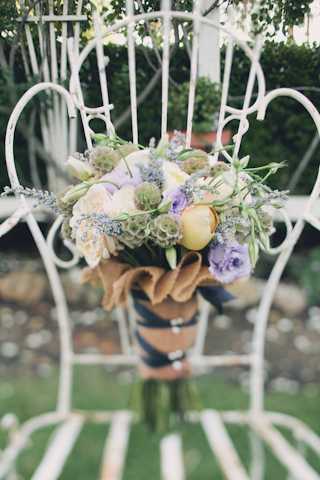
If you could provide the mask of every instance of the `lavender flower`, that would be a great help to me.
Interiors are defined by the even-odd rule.
[[[161,189],[163,185],[164,180],[164,176],[162,166],[162,161],[153,157],[153,152],[154,151],[150,150],[151,159],[148,164],[144,165],[139,165],[139,172],[141,176],[143,182],[153,183]]]
[[[40,205],[44,205],[47,208],[53,210],[53,212],[57,214],[61,213],[57,203],[57,198],[53,193],[43,190],[33,188],[25,187],[20,185],[16,187],[11,187],[5,186],[3,191],[0,195],[0,197],[8,196],[9,194],[13,193],[17,195],[21,194],[34,200],[35,202],[34,208]]]
[[[180,188],[176,188],[165,192],[164,195],[164,200],[167,201],[171,201],[171,206],[169,212],[176,215],[180,215],[185,208],[186,208],[188,204],[188,200],[186,195]]]
[[[209,270],[215,279],[224,284],[229,284],[240,278],[247,277],[251,271],[251,266],[248,249],[248,245],[242,245],[237,242],[230,242],[232,243],[219,244],[215,243],[211,245],[208,256],[209,264]]]

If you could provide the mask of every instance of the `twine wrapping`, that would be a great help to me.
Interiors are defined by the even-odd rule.
[[[150,302],[154,306],[163,302],[169,298],[178,303],[188,302],[194,295],[198,287],[204,285],[218,285],[218,283],[212,276],[209,271],[207,266],[202,266],[202,256],[197,252],[188,252],[183,257],[177,267],[173,270],[168,271],[163,268],[151,266],[141,267],[133,267],[127,264],[121,263],[115,259],[111,259],[105,262],[100,264],[94,269],[85,269],[82,280],[91,282],[95,285],[99,284],[103,286],[105,293],[102,302],[103,307],[109,311],[115,307],[125,304],[131,291],[135,289],[144,292]]]

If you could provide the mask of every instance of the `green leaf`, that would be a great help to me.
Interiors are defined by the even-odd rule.
[[[168,263],[171,269],[173,270],[176,268],[177,264],[177,253],[175,247],[170,247],[165,250],[165,255]]]
[[[249,254],[252,267],[253,268],[254,268],[256,264],[258,259],[259,249],[257,242],[255,239],[251,238],[249,242]]]
[[[107,145],[108,141],[108,136],[102,133],[93,133],[91,136],[95,143],[99,145]]]
[[[169,201],[161,203],[157,209],[157,212],[161,214],[163,213],[167,213],[169,210],[172,204],[172,201]]]

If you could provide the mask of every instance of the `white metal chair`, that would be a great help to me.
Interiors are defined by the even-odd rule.
[[[166,135],[170,55],[170,28],[172,19],[178,19],[192,25],[193,33],[187,129],[187,144],[190,145],[199,49],[199,31],[202,26],[220,30],[226,38],[226,52],[217,140],[216,146],[221,147],[221,131],[231,121],[239,121],[238,131],[234,138],[234,157],[238,156],[242,139],[249,127],[248,114],[257,113],[258,120],[263,120],[269,103],[278,97],[289,96],[301,103],[310,114],[320,134],[320,114],[308,99],[294,90],[283,88],[266,93],[264,75],[258,60],[262,42],[259,37],[253,49],[237,38],[233,32],[200,15],[201,2],[195,2],[193,13],[172,11],[168,0],[163,0],[161,11],[133,16],[133,0],[127,0],[127,17],[113,25],[104,26],[104,19],[96,14],[94,20],[95,36],[78,55],[73,40],[69,39],[69,57],[72,68],[69,90],[51,82],[39,83],[26,92],[16,106],[9,121],[6,139],[6,161],[12,187],[20,186],[15,166],[13,150],[15,127],[21,113],[32,97],[41,91],[53,90],[65,99],[71,123],[79,110],[88,147],[92,147],[90,121],[96,117],[105,123],[107,132],[112,133],[113,129],[108,91],[108,71],[105,60],[103,39],[107,35],[123,29],[127,31],[128,56],[132,121],[132,140],[137,144],[139,135],[137,105],[134,28],[135,23],[160,19],[163,25],[162,76],[162,105],[161,134]],[[282,212],[287,228],[287,236],[283,243],[269,252],[278,256],[264,292],[258,311],[254,328],[251,353],[247,354],[214,356],[204,354],[203,350],[209,312],[209,304],[202,304],[196,345],[189,356],[193,367],[245,366],[250,369],[250,408],[246,411],[221,411],[207,410],[198,414],[190,412],[190,419],[202,425],[212,451],[220,465],[225,478],[232,480],[261,480],[264,476],[263,442],[268,445],[293,478],[301,480],[320,480],[320,474],[309,465],[300,452],[287,441],[276,427],[289,429],[297,441],[303,443],[320,455],[320,438],[298,419],[279,413],[264,410],[264,351],[266,327],[273,298],[284,269],[307,222],[320,230],[320,220],[314,215],[313,208],[320,191],[320,174],[318,174],[312,192],[292,225],[287,214]],[[87,417],[86,413],[74,413],[72,406],[72,375],[74,365],[106,364],[111,365],[132,365],[137,363],[129,327],[134,321],[134,316],[129,308],[129,322],[125,317],[125,311],[118,311],[119,328],[123,352],[118,355],[74,354],[68,310],[57,267],[71,268],[78,260],[75,251],[72,261],[61,261],[53,252],[53,240],[62,220],[55,221],[46,241],[24,197],[19,195],[21,205],[16,213],[0,226],[0,235],[5,235],[22,217],[27,222],[40,253],[50,281],[57,308],[61,347],[60,380],[56,410],[29,420],[20,427],[0,457],[0,479],[5,478],[33,432],[49,425],[56,425],[56,429],[45,454],[32,479],[37,480],[53,480],[58,478]],[[89,415],[97,422],[112,422],[102,461],[102,479],[121,480],[133,415],[127,411],[111,412],[107,411]],[[242,48],[252,62],[242,108],[233,108],[227,104],[229,84],[235,44]],[[94,108],[85,106],[79,75],[81,68],[88,55],[96,50],[103,104]],[[165,436],[161,444],[161,462],[163,479],[180,480],[185,479],[182,455],[182,442],[177,434]],[[243,466],[225,427],[228,423],[246,425],[251,433],[252,463],[250,473]],[[257,98],[250,104],[255,81],[257,85]],[[227,150],[221,152],[227,158],[231,158]]]

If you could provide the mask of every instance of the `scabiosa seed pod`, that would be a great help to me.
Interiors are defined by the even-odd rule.
[[[181,239],[182,235],[181,229],[178,220],[173,216],[169,214],[161,214],[153,220],[150,224],[150,235],[154,243],[158,245],[163,248],[167,248],[174,245]]]
[[[148,182],[144,182],[136,188],[134,197],[135,203],[138,209],[145,210],[150,210],[156,208],[160,204],[161,200],[161,193],[159,188],[154,184]]]
[[[102,175],[110,172],[114,169],[121,159],[121,155],[118,151],[106,146],[99,146],[89,151],[89,160],[90,164],[99,175]]]
[[[150,216],[147,214],[142,214],[140,215],[130,216],[122,222],[122,234],[118,237],[119,241],[128,247],[132,249],[140,247],[148,236],[149,234],[149,228]]]
[[[204,169],[209,166],[208,165],[208,158],[206,154],[204,155],[206,156],[199,156],[191,157],[181,162],[180,166],[183,171],[191,175],[192,174]]]
[[[230,170],[230,168],[225,162],[219,161],[213,165],[210,170],[210,176],[214,178]]]

